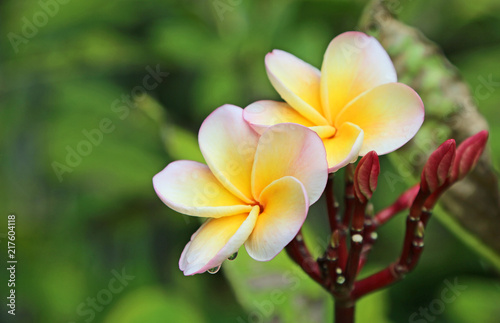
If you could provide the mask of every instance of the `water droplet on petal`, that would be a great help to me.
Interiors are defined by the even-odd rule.
[[[228,260],[233,261],[231,260],[235,260],[238,255],[238,252],[233,253],[230,257],[229,255]]]
[[[220,270],[221,266],[220,264],[219,266],[208,269],[207,272],[211,274],[215,274]]]

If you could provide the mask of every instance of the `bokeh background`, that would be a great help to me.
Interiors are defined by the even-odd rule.
[[[319,67],[329,41],[339,33],[355,29],[367,1],[167,0],[133,1],[59,0],[23,1],[7,0],[0,2],[0,250],[1,268],[6,258],[7,214],[16,213],[17,251],[16,317],[8,316],[6,304],[8,272],[0,269],[1,322],[104,322],[109,323],[168,322],[331,322],[332,303],[319,287],[305,278],[284,254],[269,263],[251,262],[242,250],[235,262],[224,264],[220,273],[184,277],[177,264],[181,251],[200,222],[169,210],[155,195],[150,179],[173,159],[201,159],[195,136],[203,119],[217,107],[228,102],[243,107],[258,99],[279,99],[265,76],[264,55],[275,48],[286,50]],[[359,322],[498,322],[500,315],[500,284],[496,270],[436,220],[431,221],[426,239],[426,248],[419,267],[401,283],[364,299],[358,309]],[[500,82],[500,6],[497,0],[398,0],[388,1],[403,22],[416,27],[439,46],[473,89],[481,83],[481,77]],[[382,268],[398,255],[405,221],[402,216],[382,230],[366,272]],[[499,83],[479,105],[480,112],[487,117],[491,128],[490,140],[495,166],[500,159]],[[312,210],[306,226],[311,244],[317,248],[327,243],[322,200]],[[390,190],[382,180],[374,201],[377,210],[388,204],[405,185]],[[392,170],[390,161],[382,157],[383,170]],[[154,76],[143,82],[153,69]],[[458,287],[447,293],[450,284]]]

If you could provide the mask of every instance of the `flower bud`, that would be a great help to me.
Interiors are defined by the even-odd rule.
[[[476,164],[480,156],[484,150],[488,137],[488,131],[485,130],[480,132],[475,135],[468,138],[461,143],[457,149],[456,155],[451,174],[450,179],[451,182],[455,182],[465,177],[468,172],[472,170]]]
[[[380,171],[380,165],[377,153],[375,151],[371,151],[362,158],[358,164],[354,176],[354,187],[355,195],[360,202],[365,203],[371,198],[377,186],[378,178]]]
[[[449,139],[439,146],[430,156],[424,167],[421,177],[421,188],[423,192],[431,193],[444,184],[449,176],[454,162],[456,146],[455,140]]]

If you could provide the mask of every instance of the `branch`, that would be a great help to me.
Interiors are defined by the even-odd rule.
[[[321,274],[320,268],[318,264],[311,255],[304,241],[301,231],[299,231],[295,238],[285,247],[286,251],[291,258],[293,260],[314,280],[323,286],[324,284]]]

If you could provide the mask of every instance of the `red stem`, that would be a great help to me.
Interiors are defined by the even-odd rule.
[[[334,322],[337,323],[352,323],[354,322],[355,312],[355,306],[354,302],[349,301],[345,301],[335,300],[335,313],[334,318],[335,316]]]
[[[412,244],[411,253],[412,257],[409,263],[408,264],[408,271],[412,271],[416,266],[417,265],[423,250],[424,244],[423,246],[423,241],[416,241]]]
[[[327,206],[329,220],[331,232],[335,232],[338,228],[338,221],[337,216],[338,206],[335,200],[334,189],[334,174],[332,173],[333,174],[329,174],[328,180],[327,182],[325,194],[326,194]]]
[[[288,244],[285,248],[288,254],[310,277],[324,287],[324,283],[321,274],[320,268],[317,262],[314,260],[305,244],[301,231],[299,231],[295,238]]]
[[[361,253],[363,246],[362,238],[355,241],[354,238],[351,241],[351,246],[347,262],[345,274],[346,282],[346,288],[351,289],[354,284],[358,271],[360,260]],[[359,234],[357,234],[352,237],[363,237]]]
[[[424,207],[429,210],[432,210],[440,197],[453,183],[449,183],[447,180],[447,182],[440,187],[439,187],[429,196],[425,202]]]
[[[366,204],[356,199],[355,200],[355,205],[353,218],[351,226],[351,234],[361,233],[364,229],[365,217]]]
[[[352,299],[355,301],[360,298],[367,294],[372,292],[386,287],[391,284],[395,283],[403,278],[405,273],[405,268],[400,268],[397,263],[393,263],[386,268],[366,278],[356,282],[354,285],[354,288],[351,294]]]
[[[365,264],[369,253],[371,251],[372,247],[375,242],[377,238],[377,234],[373,229],[365,227],[365,231],[363,237],[363,247],[361,252],[361,256],[359,262],[358,269],[358,273],[361,271]]]
[[[400,195],[398,199],[391,205],[384,209],[378,212],[373,218],[369,224],[365,226],[364,235],[364,245],[362,250],[359,264],[358,268],[358,272],[362,269],[366,261],[368,255],[372,248],[372,247],[376,240],[376,229],[378,228],[393,218],[398,213],[409,208],[414,200],[419,190],[419,183],[410,188]]]
[[[408,263],[410,255],[410,250],[413,242],[415,238],[417,226],[422,212],[425,201],[429,197],[429,193],[421,189],[417,195],[410,209],[410,213],[407,218],[406,225],[406,229],[402,252],[399,261],[400,266],[404,266]]]
[[[419,218],[420,214],[425,203],[430,194],[429,192],[424,191],[420,189],[417,195],[410,208],[410,212],[409,216],[413,218]]]
[[[426,226],[432,214],[432,212],[428,210],[423,210],[421,215],[420,220],[423,224],[425,226]]]
[[[374,218],[375,227],[379,227],[394,217],[398,213],[409,208],[414,200],[416,196],[419,189],[419,183],[404,192],[393,204],[377,213]]]
[[[346,285],[349,290],[353,285],[357,275],[360,261],[361,254],[363,247],[363,232],[365,217],[365,211],[367,205],[356,199],[355,200],[355,209],[352,222],[351,229],[351,247],[349,253],[345,271],[346,281]]]
[[[329,244],[325,253],[326,268],[327,274],[326,280],[328,281],[327,285],[329,290],[333,291],[336,280],[338,276],[337,270],[338,268],[338,258],[339,236],[339,231],[337,230],[332,233],[330,244]]]
[[[420,219],[421,215],[430,215],[430,212],[422,211],[423,206],[429,194],[425,192],[420,191],[414,201],[407,219],[405,238],[403,245],[403,250],[398,261],[390,265],[381,271],[355,283],[354,288],[351,294],[352,299],[356,300],[369,293],[382,288],[386,287],[391,284],[402,279],[404,275],[415,268],[420,258],[424,245],[423,241],[425,225]]]
[[[410,256],[410,251],[412,243],[414,239],[415,231],[416,230],[419,219],[411,218],[413,217],[408,216],[406,222],[406,229],[405,236],[403,244],[403,248],[399,259],[399,264],[402,266],[406,265]]]
[[[351,219],[354,213],[355,205],[354,189],[353,184],[354,168],[354,164],[350,164],[345,167],[345,193],[344,200],[345,204],[344,217],[342,222],[342,226],[340,232],[339,259],[339,264],[342,269],[346,269],[348,254],[346,237],[347,233],[347,229],[350,225]]]
[[[353,182],[354,168],[353,164],[350,164],[345,167],[345,199],[344,197],[345,205],[345,211],[344,215],[343,222],[344,227],[349,227],[352,215],[353,215],[355,202]]]

